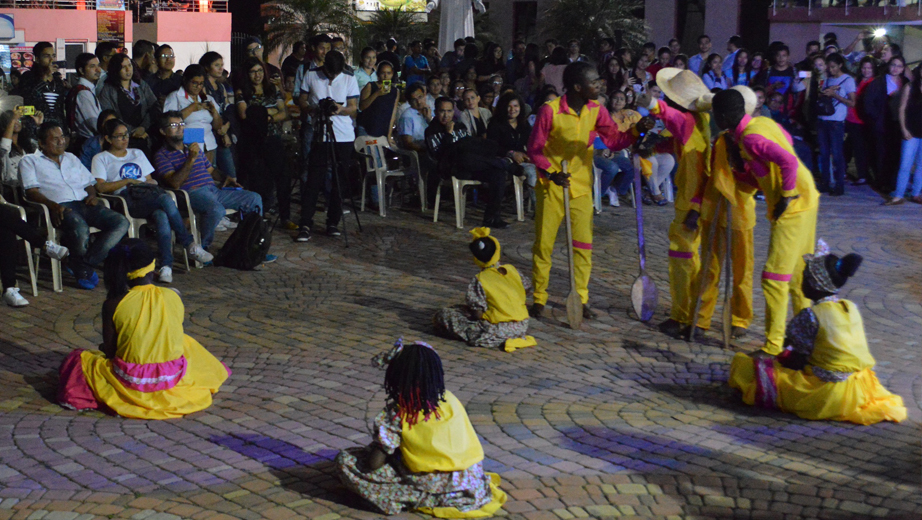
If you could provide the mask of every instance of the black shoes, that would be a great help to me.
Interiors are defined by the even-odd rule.
[[[544,313],[545,305],[536,303],[533,303],[529,310],[529,316],[535,319],[539,319],[543,318]]]
[[[308,226],[301,226],[299,230],[298,234],[295,239],[296,242],[304,243],[309,241],[311,237],[310,230]]]

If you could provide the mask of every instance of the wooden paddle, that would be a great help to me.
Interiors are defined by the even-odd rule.
[[[571,329],[579,329],[583,318],[583,305],[577,291],[575,275],[572,227],[570,209],[569,188],[564,185],[563,190],[567,243],[570,285],[570,291],[566,300],[566,309],[568,321]],[[567,175],[568,161],[562,161],[562,174]]]
[[[731,253],[732,249],[732,231],[731,206],[728,200],[726,217],[727,223],[726,230],[724,271],[725,285],[723,306],[722,310],[723,332],[724,347],[729,349],[731,340],[732,324],[731,299],[733,290]]]
[[[634,171],[634,203],[637,227],[640,273],[632,284],[631,293],[631,299],[634,312],[642,322],[649,322],[654,316],[658,301],[658,291],[652,279],[647,274],[645,270],[645,241],[643,224],[640,175],[642,175],[639,155],[635,151],[632,155]]]

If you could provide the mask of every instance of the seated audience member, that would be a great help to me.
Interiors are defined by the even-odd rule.
[[[436,76],[430,76],[426,85],[426,105],[429,109],[430,114],[435,114],[435,101],[437,98],[447,94],[447,92],[444,88],[440,77]]]
[[[397,144],[403,149],[416,152],[422,172],[417,172],[421,175],[427,175],[427,195],[430,202],[434,201],[435,195],[439,185],[438,173],[427,152],[426,137],[426,131],[432,116],[426,103],[425,90],[419,82],[409,86],[405,94],[410,106],[401,116],[397,124]]]
[[[0,139],[0,168],[2,168],[2,184],[19,188],[21,184],[19,174],[19,163],[24,155],[34,152],[33,145],[28,137],[22,134],[23,125],[22,120],[23,116],[21,106],[13,110],[8,110],[0,114],[0,129],[3,133]],[[41,114],[37,114],[41,120]]]
[[[110,60],[105,84],[98,95],[101,108],[115,110],[117,118],[129,125],[130,137],[129,146],[147,152],[150,148],[148,138],[148,129],[152,127],[156,113],[157,99],[146,82],[137,83],[133,81],[134,70],[131,59],[123,54],[116,54]]]
[[[75,151],[80,149],[84,141],[95,135],[96,131],[95,125],[102,109],[96,95],[96,84],[100,75],[99,59],[92,53],[82,53],[76,57],[76,66],[78,81],[68,94],[66,101],[68,124],[71,134],[70,150]]]
[[[534,196],[533,192],[537,179],[537,172],[534,164],[532,164],[527,154],[527,145],[532,129],[524,110],[524,101],[517,93],[509,92],[499,98],[496,108],[496,114],[490,121],[487,133],[487,139],[497,144],[499,155],[509,158],[517,165],[514,170],[517,174],[526,176],[526,183],[529,188],[529,195],[533,200]]]
[[[475,262],[482,270],[471,281],[468,286],[464,305],[457,305],[441,309],[432,317],[437,334],[462,340],[472,347],[495,348],[502,346],[506,352],[536,345],[535,338],[526,335],[529,319],[526,303],[526,293],[531,287],[530,279],[522,277],[516,268],[510,264],[500,264],[501,248],[498,240],[490,234],[490,228],[479,227],[470,231],[474,238],[469,247]]]
[[[853,253],[840,258],[830,253],[827,245],[820,239],[815,254],[804,255],[803,294],[813,302],[812,306],[802,310],[787,324],[784,351],[777,356],[737,353],[732,359],[728,385],[741,391],[743,403],[795,414],[803,419],[846,421],[864,425],[885,421],[900,422],[907,418],[907,410],[901,397],[890,392],[879,382],[873,370],[876,362],[870,351],[860,312],[854,302],[835,296],[848,279],[855,274],[863,258]]]
[[[454,102],[444,96],[436,101],[437,114],[426,130],[427,146],[431,155],[437,163],[440,178],[449,178],[453,176],[463,179],[477,180],[487,184],[489,198],[484,215],[483,226],[499,229],[506,228],[509,224],[501,220],[501,207],[505,191],[508,162],[495,156],[496,146],[488,146],[489,141],[473,138],[462,124],[454,122]]]
[[[394,71],[390,63],[384,62],[378,64],[376,74],[377,80],[366,84],[361,92],[359,104],[360,112],[357,119],[357,128],[363,130],[365,135],[376,137],[386,137],[390,135],[396,108],[399,97],[399,89],[393,85]],[[421,85],[420,83],[414,83],[409,86]]]
[[[175,63],[175,51],[168,45],[164,44],[159,46],[155,52],[155,56],[157,64],[157,72],[149,75],[145,80],[158,101],[162,110],[171,110],[163,107],[168,96],[181,88],[183,84],[183,75],[174,71]]]
[[[383,386],[387,394],[386,406],[374,419],[374,440],[369,446],[344,450],[337,454],[335,471],[346,488],[366,500],[378,512],[391,516],[410,509],[444,518],[492,518],[506,500],[506,494],[499,489],[500,477],[483,471],[483,449],[463,405],[445,386],[441,359],[432,347],[420,341],[404,346],[401,338],[390,351],[376,355],[372,360],[374,366],[386,369]]]
[[[468,88],[463,94],[462,99],[464,104],[459,123],[463,125],[469,135],[477,137],[485,137],[492,113],[487,109],[479,106],[480,101],[480,97],[476,91]]]
[[[91,171],[97,182],[96,188],[99,193],[110,193],[123,196],[131,217],[146,219],[154,225],[157,235],[160,269],[156,272],[160,283],[171,283],[173,259],[171,232],[175,232],[177,239],[193,260],[205,263],[213,260],[213,256],[194,243],[192,234],[187,230],[172,197],[159,187],[151,175],[155,170],[141,150],[128,148],[128,135],[127,126],[116,118],[105,123],[103,132],[104,150],[93,158]]]
[[[196,64],[191,64],[185,70],[182,76],[182,87],[169,94],[164,103],[165,112],[178,111],[183,115],[185,127],[189,129],[202,129],[204,136],[204,152],[205,156],[211,164],[215,164],[217,144],[215,133],[223,131],[224,121],[218,110],[217,104],[213,98],[204,92],[206,73],[203,66]]]
[[[161,119],[160,131],[164,139],[164,145],[157,153],[154,160],[157,174],[161,183],[172,189],[181,189],[188,192],[193,211],[202,215],[199,226],[201,232],[202,248],[206,250],[211,246],[216,229],[225,217],[225,209],[236,209],[242,213],[255,212],[261,215],[263,211],[263,201],[259,194],[245,190],[232,178],[216,179],[222,184],[220,189],[215,184],[214,169],[199,148],[198,143],[194,143],[187,148],[183,145],[184,127],[182,114],[174,111],[165,113]]]
[[[634,168],[627,151],[614,152],[606,148],[604,150],[598,151],[594,158],[594,164],[601,172],[600,184],[602,195],[608,194],[610,206],[619,206],[619,196],[624,196],[628,194],[634,178]],[[638,112],[627,108],[627,97],[624,91],[615,91],[610,102],[610,114],[620,132],[628,132],[639,122],[642,117]]]
[[[307,50],[305,42],[299,40],[294,43],[292,49],[292,53],[282,61],[281,68],[284,79],[294,79],[298,68],[305,61],[307,54]],[[200,64],[205,65],[200,62]]]
[[[42,111],[49,120],[53,119],[63,124],[65,120],[65,98],[68,87],[61,78],[56,62],[56,54],[54,45],[49,42],[39,42],[33,47],[34,61],[32,68],[24,74],[18,88],[13,93],[23,97],[23,105],[34,106],[37,111]]]
[[[133,45],[131,55],[137,69],[137,76],[140,82],[146,83],[147,78],[158,71],[157,64],[156,53],[157,47],[156,43],[146,40],[141,39],[136,41]]]
[[[3,252],[0,256],[0,280],[2,280],[3,300],[9,307],[23,307],[29,305],[28,300],[21,296],[20,291],[16,284],[16,262],[18,255],[14,253],[20,250],[17,244],[17,236],[27,241],[33,249],[41,249],[48,257],[58,260],[65,258],[69,253],[68,249],[45,239],[39,231],[22,219],[19,212],[11,208],[0,206],[0,248]]]
[[[50,213],[53,225],[62,231],[62,243],[71,251],[68,264],[81,288],[89,290],[95,288],[99,280],[94,267],[105,259],[110,249],[122,239],[129,229],[129,223],[124,217],[102,205],[96,195],[95,180],[92,175],[73,154],[66,152],[66,139],[60,121],[45,121],[38,133],[40,152],[23,157],[20,163],[20,176],[28,199],[46,205]],[[100,229],[93,242],[89,242],[89,226]]]
[[[246,73],[246,78],[240,78],[236,83],[237,87],[235,95],[237,115],[241,128],[241,140],[237,143],[242,170],[247,172],[250,188],[259,193],[268,209],[277,204],[280,220],[289,230],[294,227],[290,214],[291,185],[282,140],[282,124],[287,118],[287,111],[282,94],[266,77],[263,63],[254,58],[247,58],[241,70]]]
[[[230,374],[230,370],[196,341],[183,332],[184,304],[176,291],[153,285],[154,254],[140,239],[128,239],[116,246],[107,259],[105,267],[105,281],[107,296],[102,308],[103,341],[99,351],[74,350],[66,357],[59,370],[60,378],[57,400],[60,405],[75,410],[106,408],[123,417],[142,419],[163,419],[176,418],[208,408],[213,396]]]
[[[502,47],[492,42],[487,44],[483,55],[480,61],[476,64],[475,68],[478,84],[489,82],[494,75],[498,75],[502,76],[505,72],[505,60]]]
[[[115,110],[107,109],[102,111],[97,119],[94,136],[86,140],[81,148],[80,161],[88,170],[92,170],[92,161],[95,156],[102,151],[102,147],[104,140],[102,133],[105,124],[108,120],[117,119],[117,114]]]

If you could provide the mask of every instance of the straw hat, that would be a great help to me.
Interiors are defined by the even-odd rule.
[[[750,87],[743,85],[737,85],[730,88],[741,93],[744,99],[745,110],[747,115],[752,115],[758,102],[756,94]]]
[[[665,95],[678,105],[689,110],[696,111],[709,110],[711,100],[713,96],[699,76],[690,71],[670,67],[662,69],[657,73],[656,82]]]

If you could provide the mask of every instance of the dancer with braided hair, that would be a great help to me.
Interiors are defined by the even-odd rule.
[[[383,514],[391,515],[410,510],[442,518],[490,518],[506,501],[506,494],[499,489],[500,476],[483,472],[483,449],[463,406],[453,394],[445,389],[441,359],[431,346],[421,341],[406,345],[399,339],[392,349],[373,358],[372,365],[386,369],[384,386],[387,396],[385,408],[375,418],[373,441],[368,447],[350,449],[340,452],[336,460],[339,475],[345,486],[366,500]]]

